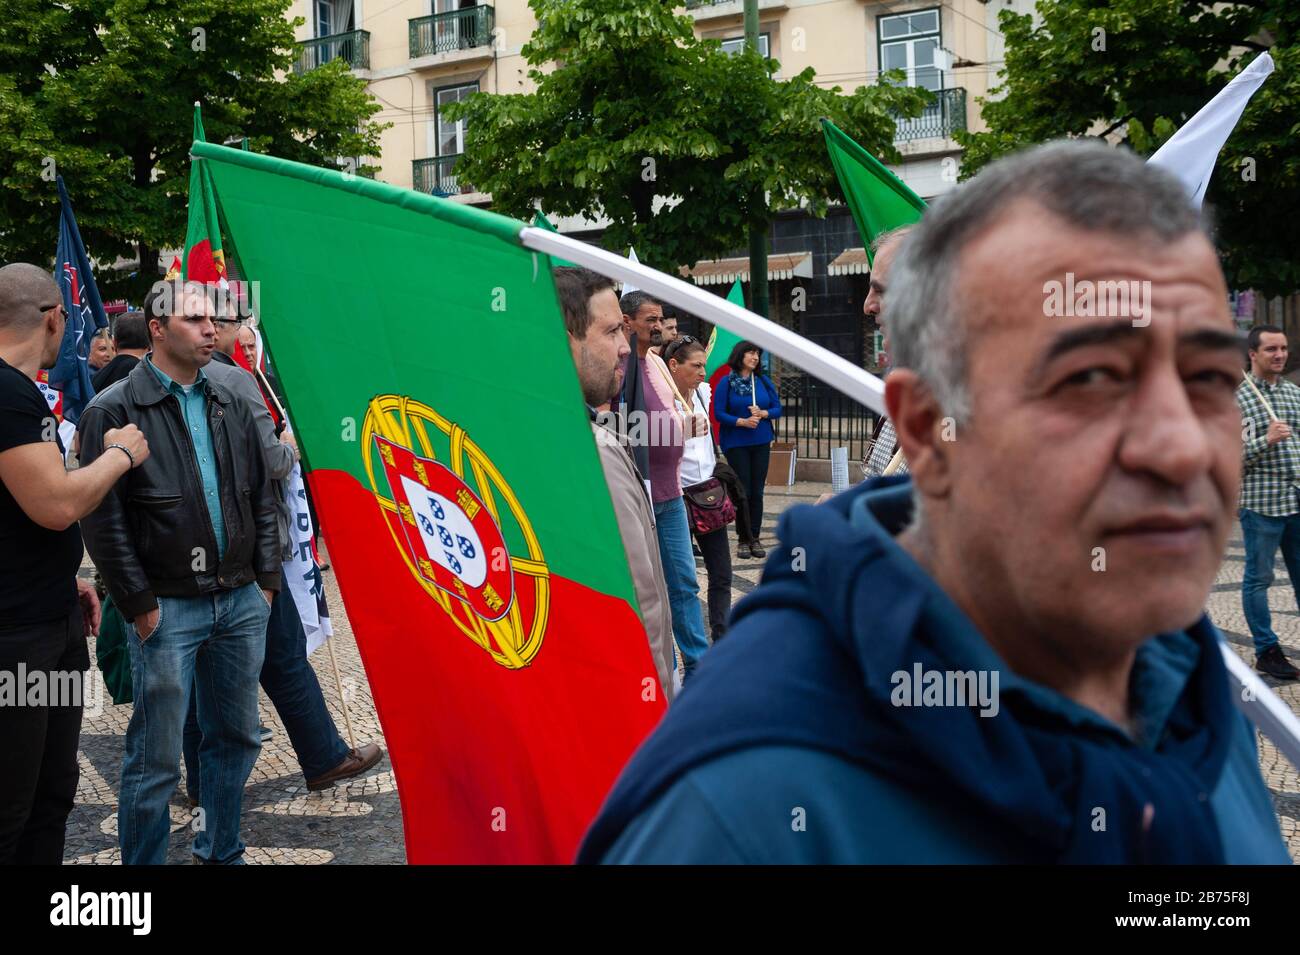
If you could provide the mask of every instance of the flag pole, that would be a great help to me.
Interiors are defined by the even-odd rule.
[[[327,637],[325,641],[344,717],[350,748],[355,749],[356,743],[348,704],[342,689],[340,675],[331,637]]]
[[[1279,420],[1270,403],[1260,391],[1253,381],[1248,371],[1243,371],[1243,379],[1264,406],[1271,419],[1275,422]]]
[[[344,717],[350,748],[356,749],[355,737],[348,704],[342,685],[340,673],[331,637],[326,637],[325,642],[330,662],[337,693]],[[290,420],[282,404],[271,387],[260,367],[254,365],[254,373],[261,384],[266,395],[274,402],[283,422],[288,425]]]

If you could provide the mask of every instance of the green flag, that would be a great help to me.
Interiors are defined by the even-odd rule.
[[[741,340],[738,336],[715,325],[708,341],[706,355],[706,378],[714,385],[714,373],[726,363],[733,348]],[[726,297],[728,301],[742,308],[746,307],[740,280],[736,278]]]
[[[523,222],[356,176],[198,142],[193,148],[211,174],[229,232],[248,280],[260,283],[262,326],[284,390],[315,502],[394,764],[410,862],[567,863],[621,767],[663,713],[664,699],[635,602],[633,585],[552,281],[551,260],[520,245]]]
[[[558,229],[550,221],[541,209],[537,209],[533,219],[533,225],[554,233],[558,233]],[[576,267],[575,263],[559,258],[553,258],[552,263],[557,267]]]
[[[875,238],[884,232],[919,221],[926,207],[925,202],[875,158],[828,120],[823,120],[823,128],[829,153],[840,185],[863,241],[869,262],[873,260],[871,245]]]

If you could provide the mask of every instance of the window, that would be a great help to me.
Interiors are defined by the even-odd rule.
[[[353,0],[314,0],[316,23],[316,37],[326,37],[354,30],[353,20],[354,4]]]
[[[911,13],[877,17],[880,67],[881,72],[899,69],[906,73],[906,85],[922,87],[932,91],[943,89],[944,76],[938,65],[937,56],[941,43],[939,9],[933,9]]]
[[[435,93],[436,135],[436,156],[458,155],[464,151],[464,140],[465,126],[464,121],[451,122],[443,117],[443,107],[452,103],[458,102],[479,91],[479,84],[475,83],[438,89]]]
[[[723,52],[730,54],[740,53],[744,48],[745,38],[741,36],[721,40],[721,45]],[[759,51],[764,58],[770,58],[769,45],[769,33],[760,33],[758,40]]]

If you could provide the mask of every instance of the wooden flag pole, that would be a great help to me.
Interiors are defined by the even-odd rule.
[[[331,637],[326,637],[325,642],[327,648],[339,701],[343,712],[350,748],[355,749],[356,745],[354,732],[347,700],[343,690],[335,652]],[[289,419],[285,410],[265,376],[260,367],[255,366],[255,374],[267,396],[274,402],[283,422],[288,425]]]
[[[331,637],[327,637],[325,643],[327,647],[334,678],[345,720],[349,743],[352,749],[357,748],[348,704],[342,689],[340,675]]]
[[[1280,420],[1274,411],[1270,403],[1260,391],[1251,378],[1249,372],[1243,371],[1243,378],[1253,392],[1259,399],[1264,406],[1271,419],[1274,421]]]
[[[902,465],[904,461],[903,453],[900,447],[895,453],[883,471],[881,476],[888,476],[894,474]]]

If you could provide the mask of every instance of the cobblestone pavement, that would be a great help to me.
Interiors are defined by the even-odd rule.
[[[309,794],[283,727],[263,693],[261,700],[262,722],[273,730],[273,737],[263,748],[245,791],[242,834],[249,847],[246,861],[259,864],[400,863],[405,861],[401,811],[387,757],[368,774],[322,792]],[[74,811],[69,820],[66,863],[117,863],[117,793],[124,733],[132,707],[113,705],[106,699],[99,713],[88,711],[83,724],[79,757],[82,773]],[[383,740],[368,685],[333,573],[324,574],[334,630],[333,645],[357,743]],[[1240,586],[1244,557],[1239,527],[1235,528],[1227,556],[1209,600],[1210,616],[1245,660],[1254,661],[1241,607]],[[1293,860],[1300,861],[1300,775],[1267,740],[1259,736],[1261,765]],[[1275,627],[1287,652],[1300,659],[1300,614],[1280,562],[1277,582],[1269,594]],[[770,548],[777,516],[790,505],[813,502],[830,486],[803,481],[790,488],[767,489],[764,543]],[[172,800],[172,837],[168,862],[189,862],[191,812],[179,790]],[[345,726],[327,650],[323,647],[311,657],[331,712],[346,739]],[[733,549],[733,601],[738,601],[758,584],[763,562],[757,559],[737,560]],[[1266,679],[1292,708],[1300,713],[1300,683],[1282,684]],[[698,560],[702,597],[707,587],[702,560]],[[83,567],[83,577],[92,574],[88,561]]]

